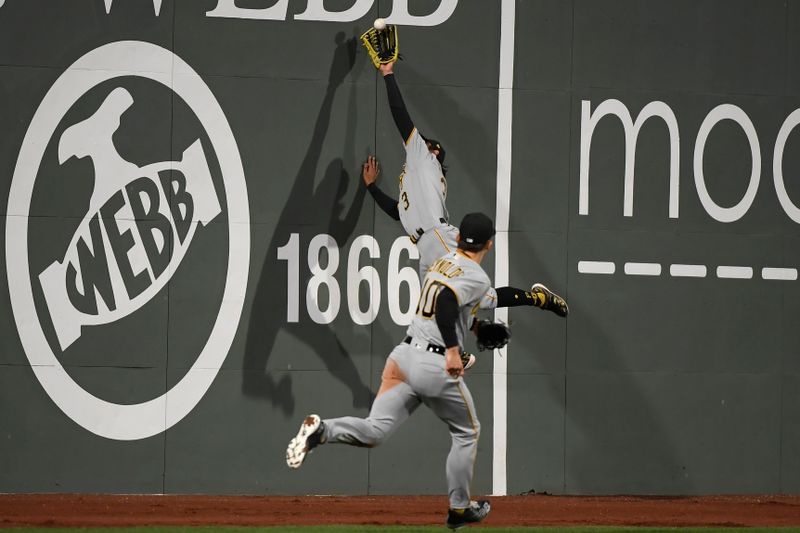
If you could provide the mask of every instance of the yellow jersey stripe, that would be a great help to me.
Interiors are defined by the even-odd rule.
[[[408,137],[405,141],[405,145],[408,145],[411,140],[413,136],[417,131],[417,129],[418,128],[414,127]]]

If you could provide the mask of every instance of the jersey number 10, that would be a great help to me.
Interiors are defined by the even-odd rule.
[[[416,313],[424,318],[429,319],[433,317],[435,313],[437,299],[440,291],[444,286],[441,282],[429,279],[427,279],[421,291],[421,296],[416,311]]]

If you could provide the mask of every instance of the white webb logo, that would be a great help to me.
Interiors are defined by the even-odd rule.
[[[117,87],[108,96],[96,112],[89,118],[68,128],[61,136],[58,151],[61,164],[73,157],[91,157],[95,171],[94,189],[89,204],[89,211],[73,238],[63,261],[53,263],[42,272],[39,277],[61,349],[65,349],[78,339],[83,326],[111,323],[132,313],[149,301],[164,287],[190,245],[198,223],[205,225],[219,214],[221,209],[213,187],[210,169],[199,139],[184,151],[182,160],[161,162],[141,167],[127,161],[117,152],[112,139],[120,124],[121,115],[134,103],[127,89]]]
[[[249,230],[241,230],[250,220],[243,168],[235,139],[222,110],[204,81],[179,57],[156,45],[135,41],[120,41],[92,50],[69,67],[49,90],[32,119],[21,147],[9,194],[8,214],[6,230],[7,277],[14,317],[24,350],[40,383],[60,409],[76,423],[99,436],[121,440],[143,439],[164,431],[188,414],[208,390],[229,350],[241,316],[249,268]],[[207,342],[184,377],[162,396],[137,404],[115,404],[96,397],[76,383],[60,363],[46,337],[34,301],[32,283],[39,280],[61,350],[68,349],[82,334],[84,328],[109,324],[135,312],[161,291],[184,257],[199,226],[207,224],[224,211],[215,192],[206,155],[199,139],[186,148],[178,161],[163,161],[139,167],[121,157],[111,139],[120,124],[120,117],[134,102],[128,90],[117,86],[90,117],[66,129],[57,142],[59,164],[73,157],[91,159],[96,177],[87,213],[70,241],[63,259],[53,262],[41,272],[30,273],[28,221],[33,191],[46,146],[71,105],[98,84],[121,76],[140,76],[158,82],[173,91],[192,109],[209,138],[222,173],[229,220],[227,270],[223,298]]]

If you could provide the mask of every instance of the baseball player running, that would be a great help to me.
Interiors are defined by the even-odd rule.
[[[298,433],[289,443],[286,454],[287,465],[299,469],[309,451],[323,443],[342,443],[356,446],[373,447],[382,443],[424,402],[450,429],[452,444],[446,463],[449,503],[446,525],[453,529],[483,520],[491,509],[488,501],[471,501],[470,486],[480,430],[480,426],[470,392],[462,378],[464,371],[460,354],[466,334],[484,296],[491,288],[490,279],[480,264],[492,247],[494,231],[492,219],[482,213],[472,213],[465,216],[460,226],[456,250],[444,255],[430,266],[425,276],[415,316],[402,342],[395,347],[386,360],[380,389],[367,418],[346,417],[321,420],[317,414],[306,416]]]

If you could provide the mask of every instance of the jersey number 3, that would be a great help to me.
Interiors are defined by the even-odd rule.
[[[404,210],[408,210],[409,206],[410,206],[407,193],[403,192],[401,196],[401,197],[403,204]]]
[[[420,297],[416,312],[424,318],[429,319],[435,315],[436,303],[440,289],[445,286],[441,282],[429,279],[425,281],[425,283],[420,293]]]

